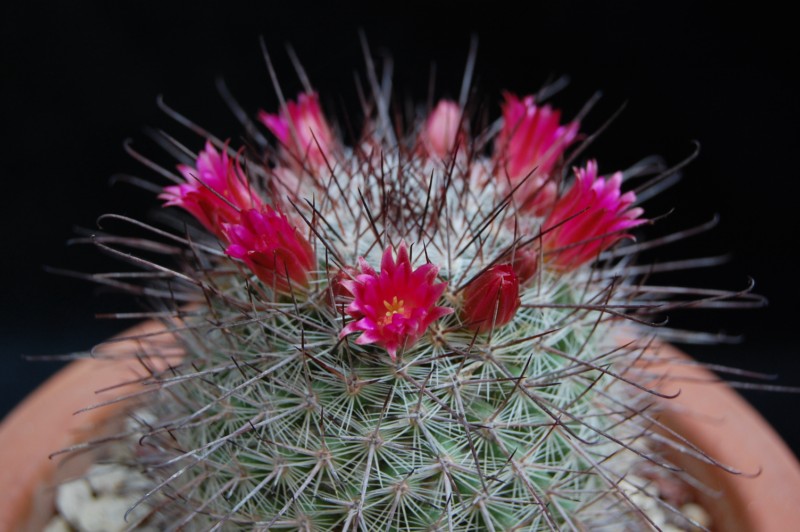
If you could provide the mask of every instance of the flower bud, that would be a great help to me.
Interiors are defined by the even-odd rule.
[[[538,264],[539,258],[537,249],[528,246],[522,249],[516,249],[513,260],[513,270],[520,284],[524,284],[533,277],[538,269]]]
[[[250,189],[247,178],[238,161],[230,158],[226,148],[218,152],[209,140],[196,159],[194,167],[179,164],[178,169],[186,182],[181,184],[166,187],[159,198],[167,201],[164,206],[178,206],[189,212],[205,227],[224,241],[223,223],[237,223],[240,210],[260,207],[262,201]]]
[[[466,322],[466,326],[481,333],[488,331],[494,327],[498,327],[510,322],[520,305],[519,290],[519,282],[513,268],[509,263],[490,267],[465,288],[462,312],[462,319]]]
[[[304,236],[291,224],[286,215],[265,205],[261,210],[251,209],[242,212],[240,222],[236,224],[223,224],[223,229],[230,244],[225,251],[229,256],[242,260],[260,280],[270,287],[282,292],[289,291],[289,279],[294,286],[307,287],[310,273],[314,268],[316,263],[314,254],[310,244]]]
[[[566,271],[596,259],[601,252],[607,249],[623,238],[630,237],[625,231],[647,222],[640,217],[643,213],[643,209],[631,207],[637,199],[633,191],[621,193],[622,173],[618,172],[607,179],[598,176],[597,161],[589,161],[586,166],[575,170],[576,178],[572,185],[554,204],[552,211],[543,225],[544,229],[542,236],[545,260],[551,268]]]
[[[260,110],[259,117],[260,121],[276,136],[295,163],[309,163],[311,167],[318,169],[324,167],[334,147],[334,135],[322,112],[317,93],[300,93],[296,102],[288,101],[285,109],[278,114],[270,114]]]
[[[508,182],[511,187],[519,187],[514,196],[521,210],[533,213],[538,216],[544,215],[552,204],[556,197],[557,187],[553,177],[565,151],[577,137],[579,125],[577,121],[561,125],[561,112],[547,105],[538,106],[532,94],[521,99],[514,94],[506,93],[503,107],[503,127],[498,135],[495,147],[495,157],[502,168],[499,178],[501,182]]]
[[[442,158],[447,158],[455,147],[458,134],[460,130],[462,113],[460,108],[456,102],[449,100],[441,100],[428,118],[423,133],[423,141],[426,149],[431,156]]]
[[[348,303],[352,301],[352,294],[342,283],[356,278],[360,272],[354,267],[346,266],[340,270],[330,279],[329,288],[327,295],[327,300],[332,306],[337,307],[344,303]]]

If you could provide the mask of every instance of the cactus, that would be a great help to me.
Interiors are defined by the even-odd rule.
[[[161,141],[184,159],[176,174],[167,168],[158,172],[176,181],[159,195],[176,215],[169,230],[136,223],[161,243],[144,248],[180,258],[177,267],[135,258],[152,276],[145,291],[158,303],[154,311],[186,352],[182,361],[160,371],[151,364],[134,438],[139,465],[155,482],[143,500],[154,509],[146,522],[164,528],[306,530],[527,530],[643,527],[654,522],[641,508],[642,500],[663,504],[649,485],[633,480],[650,468],[675,470],[654,444],[679,446],[703,457],[689,442],[657,436],[660,425],[649,409],[663,396],[643,365],[650,331],[638,341],[624,341],[625,330],[643,325],[660,312],[687,302],[669,302],[670,291],[651,290],[642,279],[631,232],[648,223],[636,194],[656,188],[674,169],[646,176],[647,168],[601,177],[595,160],[575,161],[593,137],[580,132],[580,121],[562,122],[559,111],[530,97],[505,96],[501,121],[481,128],[468,101],[442,101],[428,114],[416,111],[405,130],[374,70],[368,71],[373,90],[361,135],[349,143],[335,130],[311,89],[258,118],[273,140],[256,133],[245,148],[205,135],[205,147],[195,155],[166,134]],[[623,179],[641,179],[636,191],[622,192]],[[715,292],[709,300],[744,296],[748,294]],[[115,250],[113,241],[100,236],[99,243]]]

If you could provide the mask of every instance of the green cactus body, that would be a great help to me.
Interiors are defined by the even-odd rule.
[[[292,203],[305,221],[300,228],[314,248],[317,264],[309,288],[279,295],[232,260],[197,249],[200,263],[220,264],[227,271],[208,279],[193,271],[211,304],[179,334],[187,355],[182,367],[158,376],[159,396],[148,407],[159,421],[144,439],[151,473],[163,483],[159,489],[173,502],[162,508],[164,524],[232,529],[313,530],[530,530],[592,527],[644,521],[617,485],[641,461],[643,424],[634,415],[651,396],[618,378],[638,352],[614,347],[611,334],[620,317],[604,308],[620,299],[614,263],[564,272],[543,268],[520,286],[520,307],[508,324],[480,334],[465,327],[458,311],[435,322],[417,342],[399,350],[395,361],[379,345],[359,345],[339,334],[351,317],[343,315],[347,297],[331,305],[331,279],[337,267],[356,264],[360,256],[377,269],[383,245],[409,242],[415,266],[430,262],[439,266],[438,280],[449,283],[443,298],[447,305],[459,309],[461,285],[538,233],[543,217],[529,217],[521,230],[513,203],[491,178],[493,162],[473,146],[445,160],[426,159],[393,143],[378,129],[356,148],[338,155]]]
[[[739,299],[730,306],[759,306],[764,300],[749,293],[647,286],[652,267],[635,264],[637,252],[694,235],[713,224],[685,230],[642,245],[626,242],[645,220],[639,203],[667,185],[681,165],[668,169],[654,159],[602,178],[596,160],[576,161],[595,135],[580,136],[578,120],[562,124],[560,112],[529,97],[505,93],[500,119],[488,125],[465,84],[460,102],[442,100],[428,113],[411,109],[402,117],[390,105],[389,78],[380,79],[369,59],[367,79],[373,94],[361,97],[365,119],[360,136],[348,143],[329,124],[311,88],[287,102],[276,84],[281,110],[257,115],[270,137],[245,118],[248,138],[240,147],[217,139],[164,105],[164,109],[206,143],[198,154],[165,132],[159,143],[180,159],[177,173],[138,156],[151,169],[175,182],[158,196],[172,209],[163,229],[115,215],[103,219],[131,223],[148,237],[96,237],[106,251],[124,245],[144,251],[143,259],[118,250],[147,273],[96,278],[152,297],[153,312],[184,353],[179,363],[157,343],[134,355],[149,372],[130,405],[137,426],[124,435],[134,462],[154,483],[141,500],[142,524],[163,530],[436,531],[636,530],[694,523],[659,497],[654,478],[683,475],[667,459],[669,451],[684,452],[710,465],[718,463],[658,421],[662,373],[651,370],[653,329],[643,329],[663,311],[682,306],[715,307],[723,299]],[[644,178],[633,191],[623,192],[623,180]],[[153,254],[163,253],[169,266],[150,261]]]

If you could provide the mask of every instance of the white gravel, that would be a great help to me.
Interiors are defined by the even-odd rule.
[[[47,525],[45,532],[120,532],[131,529],[149,513],[150,508],[144,503],[133,508],[152,483],[137,470],[114,464],[95,464],[90,468],[85,476],[62,484],[57,488],[56,499],[56,507],[58,514]],[[137,526],[138,531],[144,529]]]

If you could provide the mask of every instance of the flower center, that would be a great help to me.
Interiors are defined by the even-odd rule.
[[[385,299],[383,303],[386,309],[386,312],[384,316],[380,321],[380,325],[383,326],[391,322],[394,314],[398,314],[405,315],[404,300],[398,300],[397,296],[394,296],[391,302]]]

